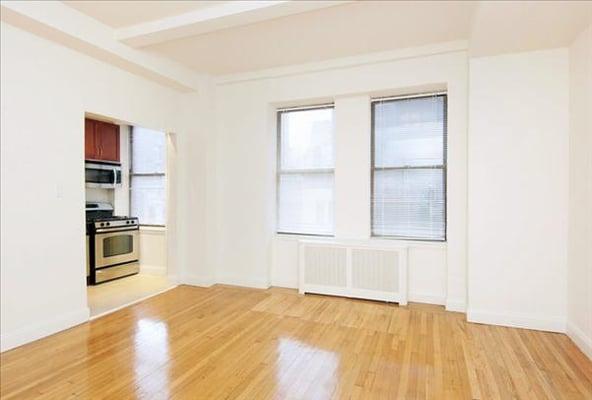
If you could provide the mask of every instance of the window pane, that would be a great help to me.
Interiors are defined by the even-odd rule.
[[[139,223],[143,225],[165,225],[166,219],[166,199],[165,176],[136,176],[132,175],[131,180],[131,215],[139,218]]]
[[[161,132],[139,127],[134,127],[132,133],[132,173],[164,173],[166,165],[166,145],[165,134]]]
[[[281,151],[280,166],[282,170],[323,168],[334,168],[333,123],[334,112],[333,108],[292,111],[285,111],[280,113],[281,135]]]
[[[333,233],[334,226],[333,193],[334,180],[333,173],[311,174],[282,174],[279,178],[278,231],[286,233],[296,233],[329,235]]]
[[[380,102],[374,103],[374,158],[376,167],[428,166],[433,165],[442,165],[444,161],[444,96],[432,96],[426,97]]]
[[[443,240],[445,236],[444,170],[440,169],[403,169],[399,170],[378,170],[374,171],[373,204],[373,234],[383,236],[397,236],[411,238],[422,238],[436,240]]]

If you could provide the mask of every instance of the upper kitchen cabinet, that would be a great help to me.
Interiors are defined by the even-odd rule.
[[[120,142],[119,125],[101,121],[89,119],[85,119],[85,159],[90,160],[94,160],[116,162],[120,162]]]

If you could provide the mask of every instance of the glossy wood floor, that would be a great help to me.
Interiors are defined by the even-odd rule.
[[[181,286],[136,305],[1,355],[1,399],[54,399],[270,399],[592,399],[592,364],[565,335],[465,323],[463,314],[446,312],[435,306],[412,305],[405,307],[380,303],[310,295],[300,296],[294,291],[282,289],[259,290],[219,286],[204,288]]]

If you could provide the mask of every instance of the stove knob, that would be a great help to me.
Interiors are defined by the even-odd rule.
[[[102,227],[105,225],[102,221],[100,224],[101,228]]]
[[[110,223],[108,222],[107,221],[106,226],[110,226]]]

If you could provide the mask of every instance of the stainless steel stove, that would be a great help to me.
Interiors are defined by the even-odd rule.
[[[139,273],[139,220],[135,217],[113,216],[113,206],[108,203],[86,203],[87,237],[88,252],[87,279],[89,284],[93,285]]]

